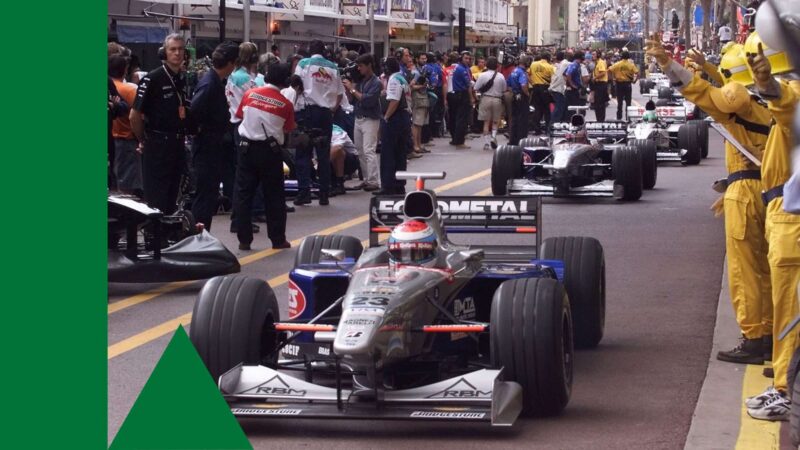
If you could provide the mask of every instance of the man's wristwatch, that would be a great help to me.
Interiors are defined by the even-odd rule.
[[[350,91],[351,95],[355,95],[356,91],[355,89],[351,89]]]

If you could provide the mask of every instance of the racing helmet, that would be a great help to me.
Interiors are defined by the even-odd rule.
[[[760,43],[765,55],[769,61],[771,66],[771,73],[774,75],[789,72],[793,70],[792,66],[785,52],[772,49],[768,47],[766,43],[763,42],[757,31],[755,31],[748,37],[744,45],[744,53],[746,57],[752,55],[758,54],[758,47]]]
[[[725,83],[735,81],[746,86],[752,85],[754,82],[749,70],[743,48],[742,44],[736,44],[725,53],[720,62],[719,71],[722,76]]]
[[[642,118],[644,122],[653,123],[657,122],[658,120],[657,116],[656,111],[652,110],[646,110],[643,115]]]
[[[388,243],[389,258],[392,263],[399,264],[431,266],[435,263],[438,245],[434,230],[427,223],[417,220],[407,220],[398,225],[392,230]]]

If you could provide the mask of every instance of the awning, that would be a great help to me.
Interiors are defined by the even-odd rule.
[[[163,42],[169,31],[167,28],[162,28],[157,26],[137,25],[131,25],[117,24],[116,30],[117,34],[118,42],[123,43],[163,43]]]

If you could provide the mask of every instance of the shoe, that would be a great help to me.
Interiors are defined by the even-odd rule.
[[[451,140],[451,141],[448,142],[449,145],[458,145],[456,144],[455,143],[455,142]]]
[[[485,143],[487,144],[484,144],[483,149],[485,151],[491,151],[492,149],[491,145],[489,143]]]
[[[490,142],[490,143],[492,150],[493,150],[497,149],[498,145],[496,139],[497,138],[492,138]]]
[[[749,416],[755,419],[773,421],[788,421],[791,410],[791,402],[786,393],[779,391],[775,391],[778,393],[770,399],[762,406],[758,408],[748,408],[747,412]]]
[[[252,220],[253,222],[264,223],[267,221],[265,215],[256,215],[258,216],[254,216]]]
[[[773,335],[766,335],[762,337],[764,356],[764,361],[772,361]]]
[[[318,197],[319,195],[319,205],[326,206],[324,205],[329,205],[329,196],[328,192],[319,192]]]
[[[423,155],[415,151],[413,151],[409,153],[408,152],[407,157],[408,159],[412,159],[421,158],[422,156]]]
[[[431,153],[431,150],[428,149],[424,147],[421,147],[418,151],[418,152],[423,153]]]
[[[338,195],[344,195],[346,194],[346,190],[344,186],[345,185],[335,185],[331,190],[329,194],[332,197]]]
[[[774,369],[771,367],[765,367],[762,372],[762,375],[767,378],[774,378]]]
[[[350,187],[346,187],[347,190],[360,190],[364,189],[367,184],[366,182],[361,182],[357,184]]]
[[[286,212],[289,213],[294,213],[296,211],[294,207],[287,204],[286,206],[285,204]]]
[[[470,147],[465,144],[460,144],[455,146],[457,150],[458,149],[467,149]]]
[[[372,192],[372,195],[377,196],[382,196],[397,195],[397,193],[393,191],[389,190],[380,189]]]
[[[243,250],[247,251],[251,250],[251,245],[248,243],[239,243],[239,247],[238,245],[239,250]]]
[[[287,249],[291,248],[291,246],[290,242],[286,241],[283,242],[278,244],[273,244],[272,248],[275,249]]]
[[[763,393],[752,397],[748,397],[745,401],[745,406],[749,409],[756,409],[762,407],[771,399],[777,395],[779,395],[779,391],[774,388],[774,386],[769,386]]]
[[[365,184],[363,188],[363,190],[369,192],[373,192],[379,190],[380,190],[380,186],[376,184]]]
[[[729,351],[719,351],[716,358],[721,361],[744,364],[764,364],[764,358],[763,342],[761,338],[753,339],[749,339],[742,337],[738,345],[733,349]]]
[[[298,206],[303,205],[310,204],[311,202],[311,196],[310,191],[306,190],[301,190],[303,191],[299,191],[295,199],[294,198],[293,204]]]

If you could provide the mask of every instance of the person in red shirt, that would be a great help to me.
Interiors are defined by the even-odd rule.
[[[263,192],[268,236],[272,243],[273,250],[291,248],[286,238],[286,210],[283,180],[283,165],[282,150],[285,140],[286,134],[296,128],[293,103],[282,95],[280,90],[287,87],[287,82],[291,74],[290,65],[285,63],[273,63],[268,67],[265,86],[248,90],[244,95],[236,114],[241,121],[238,130],[241,139],[238,151],[234,207],[238,222],[237,233],[240,250],[250,250],[253,238],[251,213],[254,194],[260,182]]]
[[[142,170],[141,155],[138,150],[139,143],[131,129],[130,121],[126,115],[113,119],[112,134],[114,139],[115,151],[113,165],[113,169],[117,182],[117,187],[119,191],[127,194],[142,195]],[[130,106],[134,103],[137,89],[137,85],[125,81],[124,77],[128,67],[128,58],[122,54],[113,54],[108,61],[108,71],[121,98]]]

